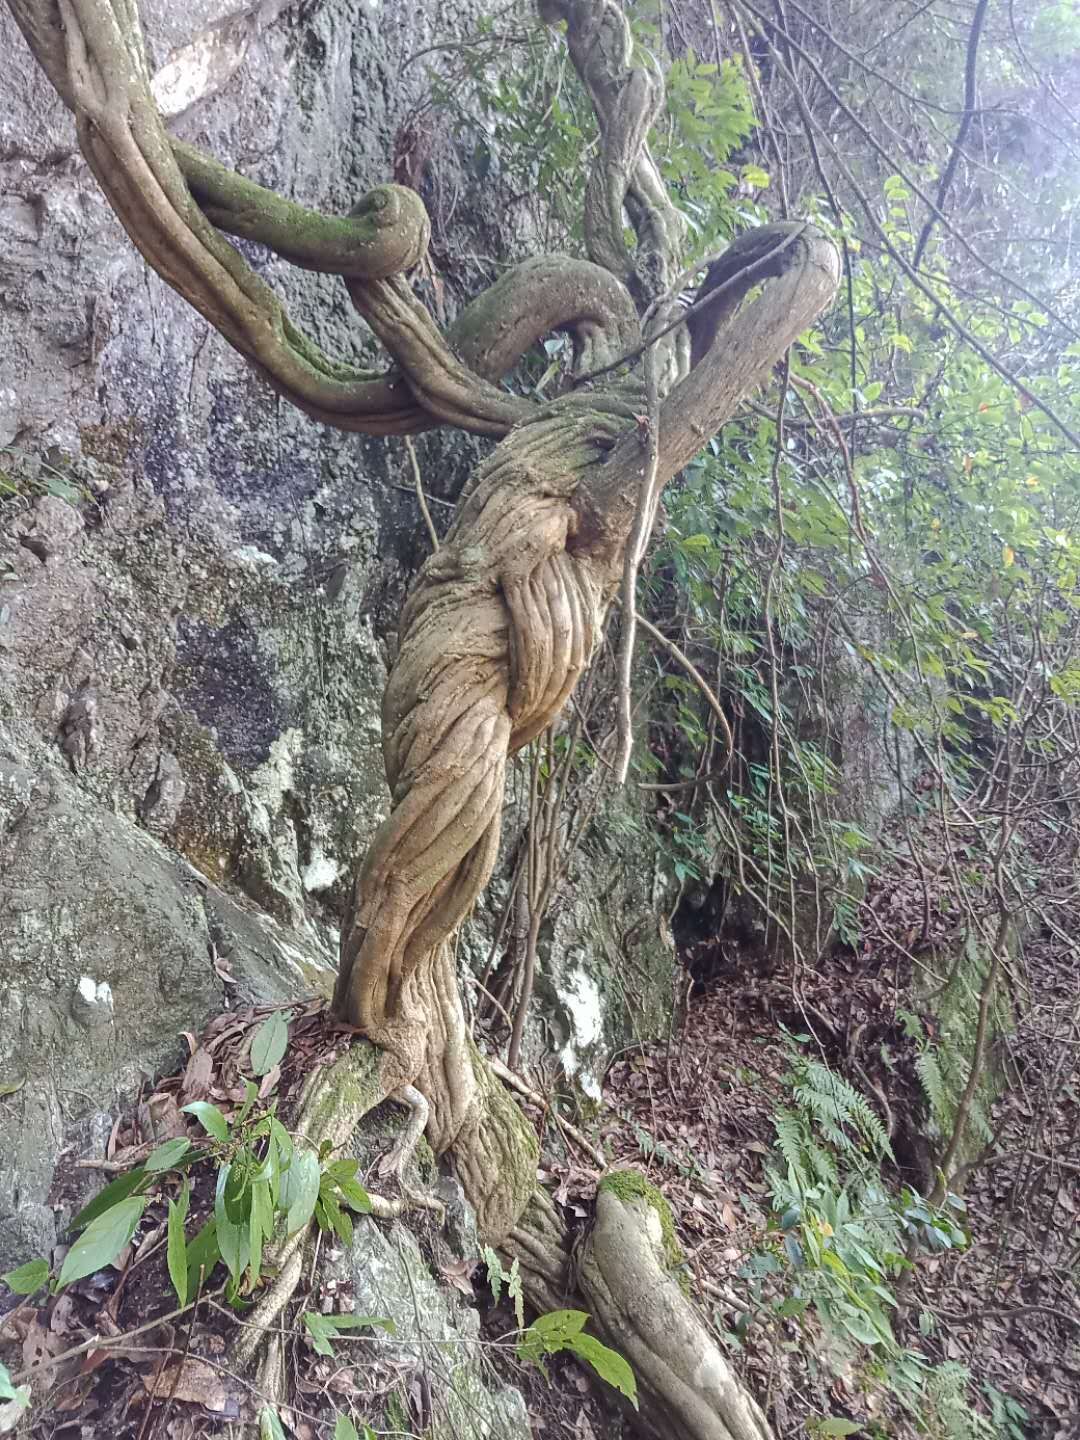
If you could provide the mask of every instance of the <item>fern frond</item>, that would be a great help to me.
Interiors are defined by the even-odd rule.
[[[864,1095],[845,1078],[822,1063],[812,1059],[806,1059],[800,1062],[798,1080],[794,1092],[801,1103],[826,1123],[831,1122],[838,1127],[848,1126],[867,1142],[877,1155],[891,1156],[891,1146],[883,1124]],[[850,1139],[838,1140],[830,1134],[831,1141],[840,1148],[851,1148]]]
[[[809,1184],[809,1177],[805,1174],[803,1157],[805,1144],[809,1137],[805,1126],[801,1119],[789,1109],[781,1108],[775,1113],[773,1120],[779,1150],[789,1167],[795,1171],[800,1182],[804,1180]]]
[[[950,1117],[954,1107],[950,1098],[950,1089],[943,1075],[937,1051],[928,1048],[916,1058],[915,1069],[929,1104],[932,1116],[941,1130],[945,1132],[950,1122]]]

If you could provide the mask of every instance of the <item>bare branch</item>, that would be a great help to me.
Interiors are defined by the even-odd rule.
[[[940,181],[935,201],[935,212],[942,212],[957,169],[966,137],[976,112],[977,63],[979,42],[988,7],[989,0],[979,0],[973,18],[966,55],[964,111],[953,144],[949,159]],[[918,269],[936,218],[933,210],[926,220],[915,247],[912,262],[914,268]]]

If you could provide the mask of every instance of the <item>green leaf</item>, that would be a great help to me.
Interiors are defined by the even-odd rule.
[[[854,1338],[860,1342],[869,1346],[884,1343],[886,1338],[874,1324],[871,1316],[852,1307],[846,1307],[845,1312],[841,1312],[837,1317],[843,1328]]]
[[[371,1212],[372,1204],[369,1194],[361,1184],[354,1179],[344,1179],[336,1181],[337,1191],[342,1201],[357,1213],[366,1214]]]
[[[632,1369],[624,1357],[592,1336],[580,1332],[570,1338],[566,1347],[591,1366],[599,1377],[621,1393],[637,1408],[636,1382]]]
[[[258,1087],[245,1077],[244,1080],[245,1098],[240,1109],[236,1114],[233,1121],[234,1127],[240,1127],[248,1117],[258,1098]]]
[[[43,488],[51,495],[61,499],[73,505],[78,504],[82,498],[80,490],[74,485],[53,473],[43,477]]]
[[[546,1313],[534,1320],[530,1328],[539,1335],[552,1339],[557,1338],[560,1343],[582,1331],[589,1317],[587,1313],[576,1310],[566,1309]]]
[[[262,1179],[256,1179],[251,1186],[251,1206],[249,1220],[250,1269],[252,1282],[257,1282],[260,1277],[263,1245],[272,1233],[274,1222],[268,1182]]]
[[[238,1168],[232,1164],[220,1167],[216,1188],[214,1208],[217,1246],[234,1282],[238,1282],[247,1267],[250,1253],[248,1231],[251,1201],[251,1195]]]
[[[352,1419],[340,1412],[336,1418],[334,1432],[334,1440],[361,1440]]]
[[[285,1432],[275,1409],[265,1405],[259,1413],[259,1440],[286,1440]]]
[[[305,1312],[303,1316],[304,1325],[308,1332],[315,1352],[328,1357],[334,1357],[334,1352],[331,1341],[337,1332],[326,1323],[330,1317],[325,1316],[317,1312]]]
[[[190,1184],[185,1181],[179,1200],[169,1200],[167,1230],[167,1268],[181,1308],[187,1304],[189,1266],[185,1233],[185,1226],[190,1200]]]
[[[63,1263],[58,1284],[63,1287],[110,1264],[120,1253],[130,1240],[147,1204],[146,1197],[132,1196],[110,1207],[90,1223],[68,1251]]]
[[[809,1304],[809,1300],[801,1297],[787,1297],[777,1308],[777,1314],[785,1319],[803,1314]]]
[[[13,1293],[25,1295],[33,1294],[47,1282],[50,1271],[49,1263],[43,1259],[35,1259],[1,1276],[0,1279]]]
[[[312,1344],[317,1353],[330,1357],[334,1355],[332,1341],[345,1331],[362,1328],[379,1328],[390,1334],[396,1334],[396,1325],[390,1318],[351,1314],[327,1315],[316,1312],[305,1312],[303,1318],[305,1326],[312,1340]]]
[[[502,1284],[505,1277],[502,1267],[500,1258],[491,1246],[484,1246],[482,1256],[485,1262],[494,1302],[498,1304],[501,1296]]]
[[[351,1219],[341,1207],[333,1194],[324,1192],[320,1194],[315,1210],[316,1217],[321,1229],[332,1228],[346,1245],[352,1244],[353,1228]]]
[[[246,1230],[227,1218],[216,1217],[216,1241],[221,1258],[228,1269],[234,1283],[238,1283],[247,1267],[250,1250]]]
[[[200,1270],[204,1281],[211,1273],[221,1258],[220,1248],[217,1239],[217,1221],[211,1217],[187,1246],[187,1294],[192,1294],[197,1290],[200,1279]]]
[[[815,1427],[818,1434],[822,1436],[847,1436],[857,1433],[861,1427],[861,1423],[838,1417],[831,1417],[819,1422]]]
[[[145,1168],[148,1173],[155,1173],[173,1168],[185,1157],[192,1148],[190,1142],[184,1137],[178,1137],[167,1141],[152,1152],[145,1163]]]
[[[132,1194],[140,1184],[147,1181],[145,1167],[140,1166],[135,1169],[120,1176],[108,1185],[75,1216],[71,1223],[71,1229],[76,1230],[84,1228],[118,1203]]]
[[[291,1011],[275,1011],[262,1023],[252,1038],[250,1052],[253,1073],[258,1076],[264,1076],[282,1059],[288,1044],[288,1025],[292,1015]]]
[[[182,1113],[188,1113],[194,1116],[212,1138],[222,1144],[228,1143],[229,1127],[224,1116],[217,1106],[208,1101],[194,1101],[182,1107]]]
[[[308,1150],[294,1152],[291,1162],[281,1177],[281,1191],[279,1207],[287,1212],[286,1229],[288,1234],[293,1234],[308,1224],[311,1219],[319,1193],[321,1176],[318,1160],[314,1153]]]
[[[25,1410],[29,1405],[31,1393],[29,1387],[24,1386],[16,1387],[12,1383],[9,1371],[4,1365],[0,1363],[0,1401],[13,1403],[20,1410]]]

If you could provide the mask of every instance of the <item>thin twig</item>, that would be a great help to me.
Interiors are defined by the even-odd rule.
[[[977,71],[978,46],[988,6],[990,0],[979,0],[972,22],[966,57],[964,110],[945,170],[942,175],[935,201],[935,207],[927,217],[915,247],[912,263],[914,268],[918,269],[938,214],[942,212],[958,166],[964,142],[976,113]]]
[[[694,664],[680,647],[661,632],[644,617],[637,613],[636,620],[640,627],[666,649],[691,677],[712,709],[723,732],[727,750],[727,755],[720,772],[698,778],[692,783],[696,785],[707,779],[720,777],[730,766],[735,747],[733,734],[727,717],[717,697],[708,683]],[[642,786],[639,788],[684,788],[680,786]]]
[[[582,1131],[558,1114],[554,1106],[539,1092],[532,1087],[518,1074],[500,1061],[496,1056],[488,1060],[494,1071],[504,1082],[546,1113],[551,1113],[560,1127],[600,1169],[607,1169],[608,1161],[604,1153],[589,1140]]]
[[[419,506],[435,551],[440,550],[440,540],[431,517],[422,485],[422,479],[414,444],[411,437],[406,435],[403,440],[410,459],[414,477],[415,492]]]

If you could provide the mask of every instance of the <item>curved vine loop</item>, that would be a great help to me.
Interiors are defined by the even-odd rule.
[[[655,330],[663,329],[676,312],[677,297],[670,293],[677,278],[686,222],[669,195],[648,146],[647,134],[664,103],[664,81],[656,59],[644,52],[636,53],[628,19],[611,0],[539,0],[539,16],[550,25],[565,20],[570,56],[589,93],[598,122],[601,144],[586,187],[584,218],[586,241],[591,258],[627,285],[642,313],[652,309]],[[680,326],[657,346],[659,388],[662,393],[687,374],[691,364],[689,338]],[[625,240],[624,210],[636,234],[636,253],[632,255]]]
[[[169,138],[151,94],[145,47],[135,0],[9,0],[10,9],[46,74],[75,116],[80,149],[132,241],[149,263],[278,390],[306,413],[335,427],[377,434],[406,434],[444,423],[500,437],[537,407],[494,384],[541,334],[570,329],[580,354],[616,358],[636,324],[632,306],[618,282],[584,261],[548,257],[562,283],[542,290],[536,269],[511,270],[496,288],[535,320],[517,329],[518,351],[502,336],[489,348],[466,310],[459,323],[471,341],[464,360],[455,353],[453,332],[445,339],[402,277],[426,253],[431,225],[417,193],[392,183],[376,187],[345,218],[322,215],[235,174],[194,147]],[[343,276],[356,306],[399,365],[401,372],[375,372],[332,359],[296,326],[273,291],[222,233],[258,241],[298,266]],[[584,311],[579,310],[578,288],[590,291]]]

